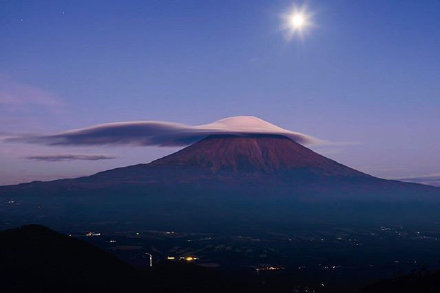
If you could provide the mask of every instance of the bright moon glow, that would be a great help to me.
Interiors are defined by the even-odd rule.
[[[305,22],[304,16],[300,14],[294,14],[291,18],[291,24],[293,27],[294,28],[299,29],[304,26]]]
[[[294,7],[286,13],[282,15],[283,22],[282,29],[284,32],[287,40],[291,40],[295,36],[303,37],[306,30],[312,26],[311,15],[307,10],[305,6],[300,7]]]

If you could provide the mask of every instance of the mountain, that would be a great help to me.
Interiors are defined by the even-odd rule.
[[[265,177],[280,178],[293,172],[298,175],[308,173],[318,176],[335,176],[351,178],[370,178],[372,177],[338,163],[322,156],[284,136],[274,135],[255,134],[253,135],[217,135],[209,136],[194,144],[177,152],[147,164],[143,164],[101,172],[88,178],[92,180],[101,180],[132,181],[136,178],[140,181],[150,182],[167,181],[171,178],[178,182],[185,182],[198,181],[202,179],[228,179],[233,181],[245,177],[255,179]]]
[[[192,167],[205,169],[210,171],[214,174],[230,172],[232,174],[244,173],[267,174],[279,174],[296,169],[309,169],[327,175],[354,176],[364,176],[366,175],[344,166],[320,155],[284,136],[268,135],[257,135],[237,136],[229,135],[227,136],[210,136],[193,145],[186,148],[176,153],[155,161],[150,164],[151,167],[161,166],[168,167],[192,166]]]
[[[438,194],[438,188],[417,184],[377,178],[348,167],[325,157],[282,135],[256,134],[242,134],[238,135],[211,135],[177,152],[147,164],[141,164],[109,170],[85,177],[47,182],[36,182],[0,188],[0,194],[42,193],[51,194],[79,190],[93,190],[98,191],[132,189],[147,190],[173,190],[204,189],[218,192],[257,193],[266,193],[306,198],[323,198],[328,199],[347,198],[351,200],[362,199],[402,199],[414,195],[413,199],[428,197],[433,193]]]
[[[381,179],[363,173],[338,163],[318,154],[287,137],[263,134],[215,135],[209,136],[175,153],[147,164],[140,164],[101,172],[91,176],[45,182],[38,182],[0,187],[0,222],[21,225],[28,223],[39,223],[64,229],[68,227],[87,227],[92,223],[100,223],[100,228],[122,230],[149,227],[155,230],[232,233],[265,233],[272,231],[287,233],[293,229],[308,227],[367,225],[433,223],[440,220],[438,213],[440,189],[432,186]]]

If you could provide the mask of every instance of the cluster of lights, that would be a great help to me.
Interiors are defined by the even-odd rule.
[[[93,232],[87,232],[86,235],[88,237],[96,237],[101,236],[101,233]]]
[[[193,262],[197,260],[198,260],[198,258],[194,256],[182,256],[177,259],[180,261]],[[168,256],[167,259],[168,261],[172,261],[176,260],[176,257],[172,256]]]
[[[263,271],[275,271],[282,270],[285,268],[283,267],[267,266],[266,267],[262,267],[256,268],[257,273],[258,272]]]

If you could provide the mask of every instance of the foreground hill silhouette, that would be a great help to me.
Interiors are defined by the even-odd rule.
[[[440,270],[438,270],[431,272],[427,270],[422,270],[420,271],[415,271],[410,274],[404,275],[399,276],[392,279],[381,280],[373,283],[359,292],[363,293],[386,293],[390,292],[409,293],[423,293],[440,292]]]
[[[122,292],[128,283],[140,287],[140,281],[135,270],[115,257],[85,242],[55,232],[45,227],[37,225],[29,225],[23,227],[0,232],[0,292],[7,292]]]

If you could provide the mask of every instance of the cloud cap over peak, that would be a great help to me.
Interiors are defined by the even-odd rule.
[[[39,135],[8,138],[7,141],[32,143],[48,145],[68,145],[72,146],[91,145],[126,145],[149,146],[185,146],[191,144],[211,135],[238,135],[259,134],[282,135],[302,144],[309,145],[319,144],[324,141],[305,134],[284,129],[259,118],[251,116],[237,116],[219,120],[212,123],[194,126],[176,123],[161,121],[138,121],[107,123],[68,131],[52,135]]]

